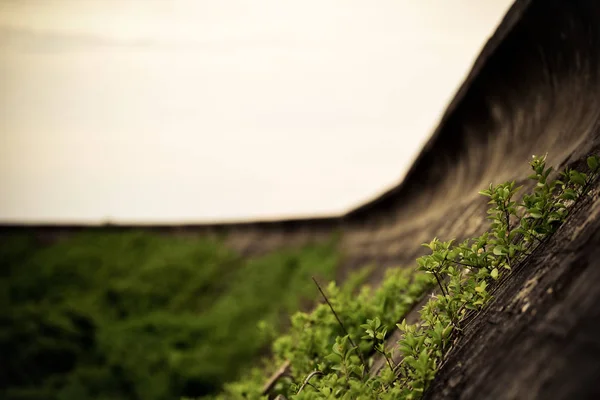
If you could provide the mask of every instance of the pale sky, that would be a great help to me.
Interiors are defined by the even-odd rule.
[[[43,0],[0,0],[0,222],[193,222],[284,217],[343,213],[398,183],[409,168],[486,41],[509,8],[511,0]]]

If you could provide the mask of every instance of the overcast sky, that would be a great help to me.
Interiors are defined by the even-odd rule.
[[[341,213],[398,183],[420,150],[485,42],[511,4],[511,0],[35,0],[0,0],[0,220],[39,222],[187,222]]]

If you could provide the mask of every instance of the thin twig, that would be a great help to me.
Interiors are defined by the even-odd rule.
[[[279,379],[284,376],[289,372],[290,366],[290,362],[288,359],[270,378],[265,384],[262,389],[262,395],[265,395],[269,393]]]
[[[387,355],[388,354],[382,353],[385,358],[386,361],[389,367],[392,372],[395,372],[395,366],[393,360],[390,359]]]
[[[326,302],[345,334],[348,338],[356,353],[360,359],[363,366],[364,366],[365,370],[364,374],[368,368],[366,363],[363,357],[358,348],[350,336],[344,325],[335,311],[332,305],[314,276],[312,278],[316,285],[319,291]]]
[[[320,370],[316,370],[312,372],[311,372],[304,381],[297,393],[298,394],[304,389],[306,385],[308,385],[312,386],[309,382],[312,377],[318,375],[323,375],[323,372],[319,371]]]
[[[436,279],[441,291],[444,296],[446,296],[446,292],[445,292],[439,277],[438,276],[436,272],[433,272],[433,274]]]

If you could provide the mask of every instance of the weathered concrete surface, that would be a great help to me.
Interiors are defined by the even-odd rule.
[[[419,244],[436,235],[442,238],[463,237],[478,233],[484,228],[484,203],[476,193],[491,182],[519,179],[529,174],[527,163],[532,154],[549,153],[549,163],[559,166],[580,158],[598,143],[598,124],[600,112],[599,50],[600,46],[600,2],[588,0],[539,0],[516,2],[488,44],[430,141],[402,184],[379,198],[347,215],[350,234],[345,234],[345,243],[349,253],[364,260],[378,259],[385,263],[399,263],[412,262]]]
[[[542,245],[499,286],[490,305],[467,325],[457,345],[438,374],[425,398],[430,399],[600,399],[600,284],[600,200],[597,183],[595,193],[587,198],[580,207],[546,244]]]
[[[516,2],[485,47],[467,78],[448,108],[436,130],[402,183],[384,194],[342,216],[299,220],[177,226],[116,226],[95,229],[148,229],[170,234],[223,236],[232,247],[247,255],[259,254],[284,246],[294,246],[329,237],[334,232],[343,230],[342,245],[346,258],[346,270],[369,263],[410,266],[423,249],[418,245],[434,236],[463,238],[480,232],[485,226],[484,213],[485,203],[476,192],[489,183],[521,178],[527,175],[527,162],[532,154],[548,152],[550,163],[558,166],[579,158],[598,142],[598,123],[600,115],[600,67],[598,50],[600,46],[600,3],[593,0],[522,0]],[[78,231],[82,227],[33,227],[43,238],[52,238]],[[0,232],[13,232],[24,227],[3,226]]]

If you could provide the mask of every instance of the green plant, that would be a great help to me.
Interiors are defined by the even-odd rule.
[[[218,398],[225,399],[261,399],[265,376],[272,374],[276,366],[288,361],[293,366],[289,376],[284,376],[271,392],[301,398],[314,398],[314,386],[322,387],[320,382],[330,382],[332,386],[322,389],[333,396],[347,390],[348,386],[353,386],[352,394],[361,389],[357,382],[371,382],[366,374],[369,366],[361,361],[361,357],[366,358],[375,350],[376,343],[369,340],[358,340],[365,334],[360,325],[373,316],[380,316],[377,331],[381,336],[381,332],[391,330],[395,324],[432,286],[433,282],[427,274],[413,272],[406,269],[389,269],[384,279],[384,283],[374,290],[365,286],[357,294],[345,287],[339,287],[332,281],[325,290],[329,302],[345,328],[343,328],[327,303],[319,304],[312,312],[298,312],[291,317],[291,326],[287,333],[275,340],[272,347],[273,357],[249,372],[246,378],[226,385],[226,391]],[[319,371],[319,376],[314,376],[299,394],[298,392],[303,383],[315,371]],[[344,365],[340,364],[339,359],[343,355]],[[356,343],[356,347],[351,344],[350,338]],[[365,375],[358,379],[356,375],[362,375],[364,370]],[[376,378],[372,384],[380,384]]]
[[[361,326],[365,331],[366,335],[363,336],[362,339],[372,340],[374,350],[383,356],[392,372],[395,370],[395,365],[392,356],[392,352],[386,349],[387,328],[381,324],[380,318],[376,317],[373,319],[367,319],[367,324],[362,324]]]
[[[216,393],[223,383],[255,363],[268,348],[268,344],[284,328],[290,313],[314,302],[312,274],[327,279],[333,278],[338,258],[335,241],[282,250],[251,259],[244,259],[217,240],[166,236],[144,232],[99,232],[83,232],[50,245],[38,244],[34,236],[3,235],[0,242],[0,290],[3,308],[0,327],[0,350],[3,356],[3,372],[0,376],[0,391],[7,394],[2,398],[87,399],[92,398],[121,399],[142,398],[150,400]]]
[[[552,179],[552,168],[546,168],[546,157],[534,157],[531,164],[535,186],[531,193],[523,195],[521,203],[517,198],[520,188],[513,182],[490,186],[480,194],[490,198],[488,215],[491,222],[489,232],[455,245],[453,240],[441,241],[436,238],[425,245],[431,253],[417,259],[417,272],[412,275],[410,271],[389,272],[381,287],[374,292],[365,287],[357,296],[351,297],[332,282],[328,287],[327,305],[321,305],[309,313],[298,313],[292,316],[292,329],[273,343],[274,362],[290,361],[292,373],[286,382],[282,380],[274,392],[297,400],[332,399],[419,399],[422,395],[460,336],[465,319],[483,308],[491,298],[490,289],[499,283],[500,279],[526,257],[564,222],[574,202],[587,193],[600,171],[600,159],[594,155],[587,158],[588,174],[569,169],[561,174],[562,180]],[[410,325],[404,320],[395,326],[403,333],[396,347],[402,358],[396,363],[386,340],[391,327],[390,316],[386,311],[390,304],[402,304],[393,309],[395,319],[404,315],[425,291],[433,287],[437,290],[420,311],[420,322]],[[220,398],[234,399],[241,398],[256,399],[265,398],[260,386],[246,381],[241,392],[241,382],[229,385]],[[376,376],[369,373],[373,358],[362,361],[374,353],[384,357],[387,367]],[[254,369],[252,377],[260,376],[259,369]],[[354,341],[362,330],[361,342]]]
[[[492,253],[497,256],[494,267],[498,268],[503,267],[507,269],[511,269],[511,260],[513,260],[517,252],[522,251],[522,247],[517,243],[515,243],[516,232],[511,229],[511,217],[517,216],[517,204],[514,197],[521,187],[515,187],[515,181],[496,186],[490,185],[489,189],[479,193],[491,198],[489,204],[495,205],[488,211],[489,217],[492,221],[490,228],[492,238],[489,242],[493,247]]]

